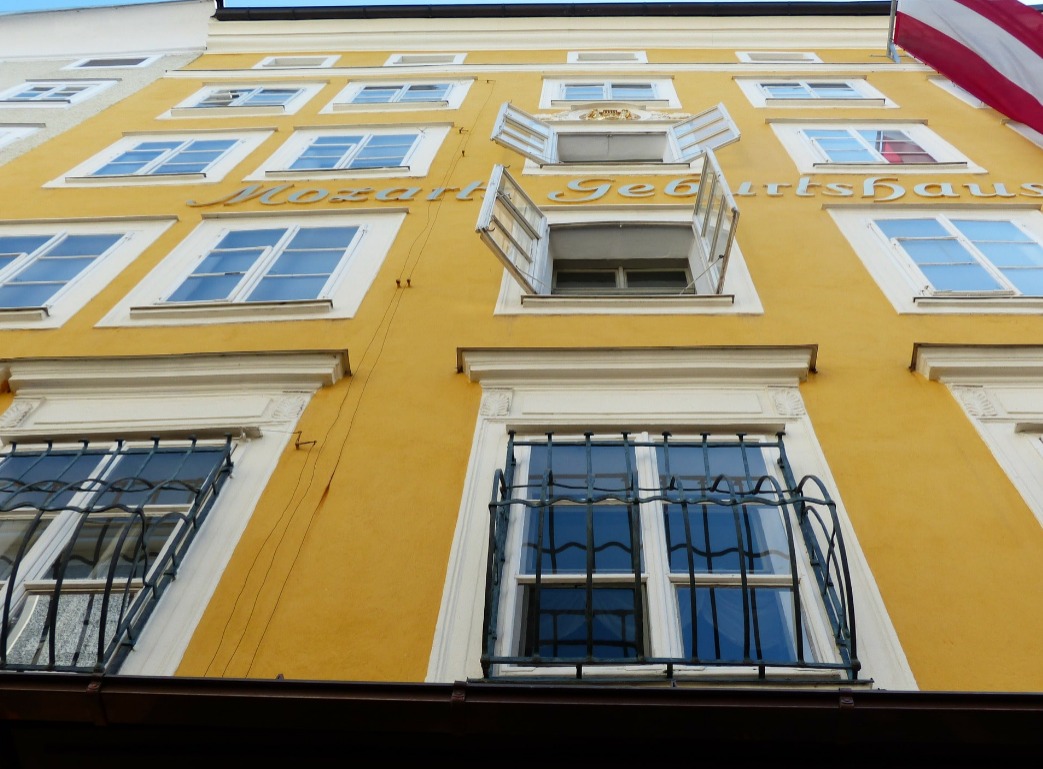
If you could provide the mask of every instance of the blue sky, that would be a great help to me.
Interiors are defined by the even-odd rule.
[[[523,4],[529,0],[353,0],[255,0],[226,0],[225,4],[229,7],[312,6],[429,4],[433,5],[474,3]],[[0,0],[0,14],[76,8],[100,7],[143,4],[175,0]],[[593,0],[600,2],[631,2],[634,0]],[[538,0],[542,2],[574,2],[577,0]],[[710,2],[716,0],[680,0],[684,2]],[[1028,5],[1040,0],[1020,0]],[[784,2],[787,0],[767,0],[771,2]]]

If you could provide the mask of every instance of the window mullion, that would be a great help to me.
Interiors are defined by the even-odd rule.
[[[974,259],[988,274],[994,278],[1005,288],[1016,293],[1022,293],[1013,284],[972,241],[957,228],[947,216],[939,215],[938,219],[964,249],[970,257]]]
[[[284,234],[274,245],[265,247],[264,252],[255,260],[253,264],[245,273],[236,288],[231,292],[226,301],[231,302],[239,302],[249,295],[268,271],[278,257],[285,250],[293,236],[301,229],[299,224],[288,228]]]
[[[684,656],[675,588],[670,578],[669,554],[667,550],[664,502],[654,498],[664,495],[658,470],[657,449],[647,445],[637,449],[637,469],[642,495],[646,500],[640,506],[642,552],[646,591],[649,656],[679,659]],[[642,443],[650,443],[650,437],[645,433],[638,438]]]

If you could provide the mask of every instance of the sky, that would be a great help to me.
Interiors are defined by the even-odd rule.
[[[225,4],[229,7],[270,7],[295,6],[381,5],[422,4],[432,5],[478,3],[486,2],[498,4],[524,4],[526,0],[348,0],[226,0]],[[102,7],[143,4],[175,0],[0,0],[0,14],[77,8]],[[556,2],[571,3],[577,0],[538,0],[542,2]],[[594,0],[600,2],[632,2],[635,0]],[[683,2],[710,2],[715,0],[679,0]],[[1020,0],[1026,4],[1036,3],[1040,0]],[[765,0],[769,2],[785,2],[788,0]],[[821,2],[827,0],[807,0],[813,2]]]

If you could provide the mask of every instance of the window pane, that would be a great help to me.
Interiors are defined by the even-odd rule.
[[[178,520],[173,516],[156,518],[126,515],[104,515],[92,514],[86,516],[74,537],[52,564],[47,576],[51,579],[108,579],[111,569],[114,577],[125,579],[135,578],[142,579],[153,566],[164,545],[177,526]]]
[[[306,277],[266,276],[249,295],[245,301],[255,302],[262,301],[291,301],[317,299],[328,281],[327,276],[313,277]]]
[[[965,264],[963,265],[928,266],[921,265],[921,269],[934,288],[940,291],[988,291],[1001,289],[1004,287],[982,267],[976,264]]]
[[[627,284],[627,288],[638,290],[665,289],[682,290],[688,285],[689,281],[687,272],[683,270],[629,270],[625,271]]]
[[[878,219],[874,222],[888,238],[922,237],[932,237],[939,236],[948,237],[950,233],[935,219],[904,219],[882,220]]]
[[[0,287],[0,307],[11,308],[25,307],[23,308],[44,307],[61,286],[54,284],[20,284],[10,283]]]
[[[29,452],[8,454],[0,462],[0,511],[8,511],[20,508],[37,508],[60,510],[83,488],[91,488],[90,478],[97,477],[97,469],[105,454],[97,451],[77,452],[56,451],[52,453]]]
[[[524,590],[522,655],[549,658],[578,659],[590,656],[601,660],[637,657],[643,645],[637,635],[638,595],[636,589],[619,587],[597,587],[592,589],[589,610],[586,588],[544,586],[539,589],[528,585]]]
[[[554,291],[599,290],[615,290],[618,286],[617,269],[597,270],[577,270],[557,269],[554,275]]]
[[[543,574],[587,574],[589,552],[593,573],[634,573],[631,525],[637,526],[637,510],[623,505],[596,504],[592,506],[559,504],[530,510],[526,517],[525,540],[523,544],[523,573],[534,574],[537,570],[537,562]],[[590,527],[589,535],[592,546],[588,548],[588,518]]]
[[[677,590],[685,655],[699,660],[740,663],[744,661],[783,663],[798,661],[793,606],[793,591],[789,588],[762,587],[749,589],[746,595],[748,604],[744,609],[742,588],[718,587],[695,588],[693,611],[691,588],[682,587]],[[805,639],[803,654],[805,662],[814,659]],[[744,645],[748,638],[749,656],[744,655]]]
[[[218,275],[216,276],[190,277],[174,292],[165,301],[174,302],[215,301],[227,299],[241,281],[241,275]]]

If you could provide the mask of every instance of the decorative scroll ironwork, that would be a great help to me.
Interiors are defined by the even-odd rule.
[[[223,441],[118,441],[100,447],[85,440],[75,445],[12,446],[0,458],[0,579],[3,585],[0,618],[0,669],[81,672],[116,671],[135,642],[167,585],[175,578],[179,565],[232,469],[232,440]]]
[[[650,674],[671,677],[696,667],[717,670],[716,677],[749,668],[764,680],[769,670],[790,680],[835,675],[854,681],[859,673],[853,600],[846,553],[835,504],[821,481],[812,475],[795,480],[780,433],[772,439],[703,436],[695,440],[675,440],[666,432],[661,437],[634,441],[627,432],[616,438],[520,438],[511,433],[505,466],[494,475],[491,502],[482,665],[485,677],[497,676],[510,667],[571,669],[579,679],[592,668],[645,666]],[[806,623],[813,614],[827,618],[835,649],[812,649]],[[649,617],[651,583],[668,584],[673,607],[656,610],[673,618]],[[678,638],[651,640],[667,626]]]

